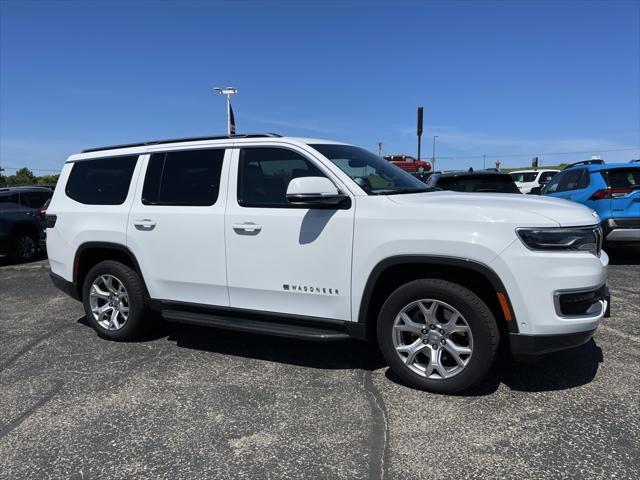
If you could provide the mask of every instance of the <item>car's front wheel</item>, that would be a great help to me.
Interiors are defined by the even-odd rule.
[[[83,285],[83,301],[86,317],[97,332],[102,336],[110,339],[123,341],[135,339],[145,332],[149,326],[149,315],[145,289],[141,278],[133,269],[119,262],[108,260],[96,264],[86,275]]]
[[[391,368],[403,382],[413,387],[437,393],[456,393],[469,389],[485,378],[493,363],[498,349],[499,333],[495,320],[489,308],[478,296],[463,286],[447,281],[436,279],[422,279],[407,283],[396,290],[388,297],[380,312],[377,328],[378,343],[385,359]]]

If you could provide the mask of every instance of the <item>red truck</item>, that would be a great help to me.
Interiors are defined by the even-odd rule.
[[[416,158],[405,154],[395,154],[393,155],[385,155],[383,158],[404,170],[408,172],[415,173],[426,173],[430,171],[432,167],[430,162],[417,160]]]

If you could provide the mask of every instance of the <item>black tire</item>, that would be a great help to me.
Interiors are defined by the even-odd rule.
[[[10,255],[11,260],[16,263],[28,262],[32,260],[36,257],[38,250],[38,237],[36,234],[29,231],[19,231],[13,234]],[[27,244],[32,247],[28,249]]]
[[[436,393],[454,394],[470,389],[484,379],[493,365],[499,345],[499,331],[492,313],[485,303],[475,294],[466,288],[452,282],[436,279],[422,279],[409,282],[396,289],[387,299],[380,312],[377,325],[377,336],[380,349],[391,370],[399,377],[401,381],[411,387]],[[449,378],[432,379],[414,372],[402,360],[396,351],[393,339],[393,326],[396,318],[404,307],[415,301],[424,299],[439,300],[458,310],[463,316],[471,331],[473,338],[473,351],[466,366],[457,374]]]
[[[83,303],[87,319],[100,336],[111,340],[122,341],[134,340],[148,332],[151,325],[147,294],[142,280],[138,274],[128,266],[116,261],[108,260],[99,263],[90,269],[83,282],[82,295]],[[98,277],[106,274],[114,276],[122,283],[128,295],[128,304],[129,308],[128,317],[125,324],[119,330],[109,330],[98,323],[91,309],[90,302],[90,294],[91,286]]]

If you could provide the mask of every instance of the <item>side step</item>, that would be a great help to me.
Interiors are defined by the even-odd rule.
[[[333,341],[350,339],[349,335],[345,332],[318,326],[312,326],[270,321],[231,317],[202,313],[195,313],[176,310],[162,310],[161,315],[168,322],[185,323],[253,333],[257,333],[289,338],[316,341]]]

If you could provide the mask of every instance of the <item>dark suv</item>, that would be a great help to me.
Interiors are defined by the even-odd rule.
[[[430,187],[461,192],[508,193],[521,193],[510,174],[500,172],[493,170],[486,170],[474,171],[470,169],[466,171],[435,172],[426,179],[425,183]]]
[[[0,189],[0,253],[7,254],[15,261],[29,261],[37,254],[40,235],[42,226],[41,218],[41,210],[45,203],[51,198],[53,191],[46,187],[9,187]]]

